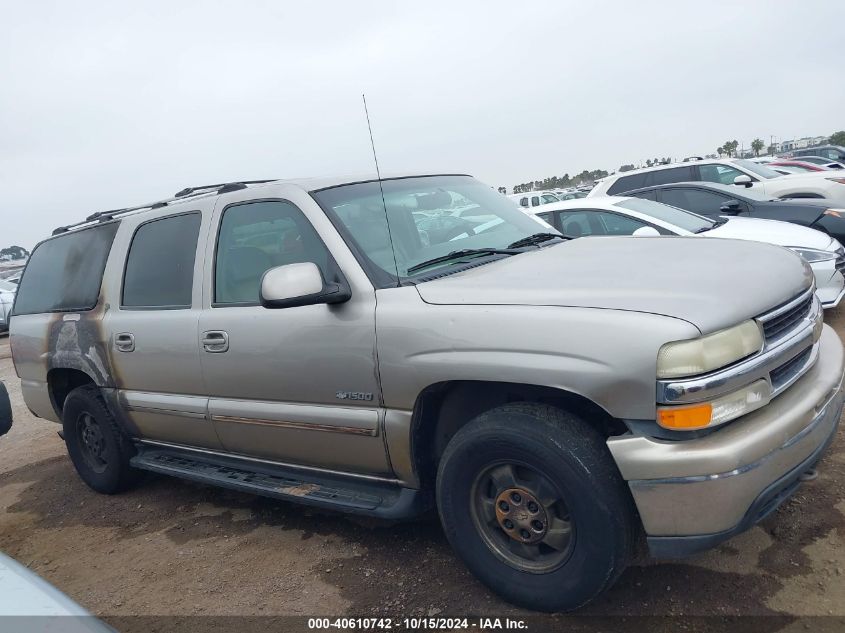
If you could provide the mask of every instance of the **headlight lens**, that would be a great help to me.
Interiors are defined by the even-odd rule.
[[[737,326],[695,339],[664,344],[659,350],[657,360],[657,377],[663,379],[697,375],[723,367],[760,351],[763,346],[763,336],[759,325],[752,319]]]
[[[665,428],[675,430],[697,430],[720,425],[747,414],[768,404],[771,399],[771,387],[766,379],[761,379],[748,386],[709,402],[682,406],[658,407],[657,414],[657,423]]]
[[[836,253],[834,252],[815,249],[795,247],[786,247],[798,254],[809,263],[814,263],[836,259]]]

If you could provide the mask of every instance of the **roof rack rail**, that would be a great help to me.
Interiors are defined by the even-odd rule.
[[[123,215],[147,209],[149,210],[162,208],[173,202],[180,201],[186,198],[213,192],[217,195],[246,188],[249,184],[260,184],[270,182],[278,179],[263,179],[261,180],[253,180],[237,181],[192,187],[188,187],[176,193],[173,197],[152,203],[132,207],[92,213],[80,222],[58,227],[51,232],[54,236],[84,225],[96,222],[106,222]]]
[[[261,180],[248,180],[197,186],[191,187],[187,187],[174,194],[174,198],[181,198],[194,193],[207,190],[229,188],[225,191],[218,191],[218,193],[225,193],[228,191],[232,191],[243,188],[250,184],[261,184],[271,182],[276,179],[265,179]]]

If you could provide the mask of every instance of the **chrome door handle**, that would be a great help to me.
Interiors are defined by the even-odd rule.
[[[134,335],[130,333],[125,332],[116,334],[115,339],[115,346],[118,351],[125,352],[131,352],[135,350],[135,344]]]
[[[229,348],[229,340],[228,333],[224,331],[205,331],[201,340],[204,351],[211,353],[221,353],[226,352]]]

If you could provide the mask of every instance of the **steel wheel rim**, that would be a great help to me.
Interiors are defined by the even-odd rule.
[[[486,545],[500,560],[520,571],[535,573],[547,573],[564,565],[571,555],[575,540],[575,525],[558,487],[538,469],[520,462],[500,461],[491,464],[482,469],[475,479],[471,489],[470,509],[473,523]]]
[[[96,473],[100,473],[104,472],[107,466],[107,461],[105,458],[106,446],[105,439],[100,426],[93,417],[88,412],[83,412],[78,416],[76,425],[78,442],[83,459],[88,467]]]

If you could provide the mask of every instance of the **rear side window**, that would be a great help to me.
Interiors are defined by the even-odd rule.
[[[68,233],[43,242],[36,247],[31,255],[20,283],[14,309],[16,315],[64,311],[83,311],[92,309],[97,303],[104,270],[118,224],[115,222]]]
[[[133,237],[127,258],[121,306],[133,308],[187,308],[191,307],[194,265],[201,217],[199,213],[189,213],[150,221],[139,226]]]
[[[645,179],[648,173],[643,173],[639,174],[633,174],[629,176],[620,177],[617,181],[610,186],[607,192],[608,195],[614,195],[620,192],[631,191],[645,186]]]
[[[693,172],[691,166],[685,166],[676,168],[657,170],[649,173],[646,186],[650,186],[690,181],[694,180]]]

